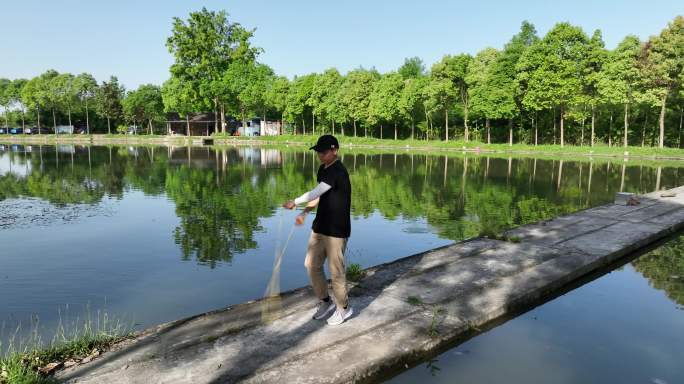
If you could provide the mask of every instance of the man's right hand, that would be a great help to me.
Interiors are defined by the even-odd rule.
[[[282,205],[283,208],[290,209],[294,209],[296,205],[293,200],[290,200],[286,202]]]

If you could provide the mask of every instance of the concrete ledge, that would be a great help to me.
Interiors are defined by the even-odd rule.
[[[91,363],[59,372],[58,378],[70,383],[269,383],[273,382],[320,383],[366,382],[449,344],[488,322],[535,304],[538,300],[562,289],[578,279],[674,232],[684,226],[684,187],[672,190],[677,196],[663,197],[660,192],[640,197],[642,203],[637,206],[605,205],[548,221],[519,227],[506,232],[509,237],[518,236],[519,243],[480,238],[436,249],[371,268],[363,280],[350,286],[351,302],[357,314],[341,326],[331,327],[310,318],[315,301],[308,287],[284,293],[279,299],[262,299],[151,328],[138,334],[135,340],[124,342]]]

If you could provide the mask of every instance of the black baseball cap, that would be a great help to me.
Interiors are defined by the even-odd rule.
[[[311,150],[315,150],[317,152],[323,152],[330,149],[339,149],[339,144],[337,139],[331,135],[327,134],[319,137],[317,142],[315,146],[310,147]]]

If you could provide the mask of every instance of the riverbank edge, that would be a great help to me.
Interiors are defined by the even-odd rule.
[[[506,154],[530,156],[545,155],[564,157],[595,157],[656,160],[684,160],[684,149],[669,148],[611,147],[600,145],[593,147],[586,147],[550,145],[533,146],[524,144],[515,144],[510,147],[506,144],[490,144],[458,141],[446,142],[442,141],[398,140],[341,136],[341,149],[396,150],[401,151],[432,152],[436,151],[484,154]],[[204,146],[208,145],[247,146],[295,146],[308,147],[314,144],[317,137],[297,135],[262,137],[208,136],[135,136],[113,135],[14,135],[0,137],[0,143],[17,144],[69,144],[92,145],[121,145]]]

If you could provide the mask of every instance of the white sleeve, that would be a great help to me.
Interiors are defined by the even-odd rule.
[[[306,203],[312,201],[316,199],[331,189],[330,185],[324,182],[320,182],[313,190],[309,191],[298,197],[293,202],[298,205]]]

